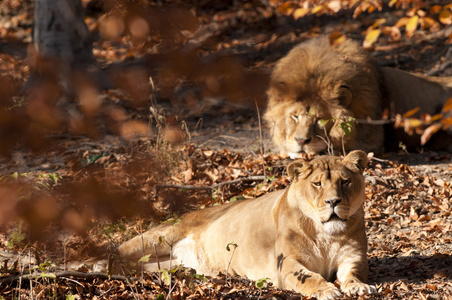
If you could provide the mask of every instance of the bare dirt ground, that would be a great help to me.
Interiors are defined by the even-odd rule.
[[[171,285],[162,281],[159,273],[109,278],[106,274],[93,273],[92,265],[80,263],[74,272],[64,273],[69,263],[104,255],[107,244],[118,244],[146,229],[149,225],[194,209],[255,197],[287,186],[289,182],[285,172],[286,158],[272,153],[267,134],[260,125],[259,117],[265,106],[265,79],[257,87],[261,96],[231,98],[229,89],[222,95],[202,95],[197,81],[183,80],[172,82],[168,91],[158,86],[157,80],[157,89],[149,101],[135,106],[129,94],[116,89],[102,92],[102,107],[98,120],[100,135],[76,134],[65,131],[48,133],[44,138],[45,146],[34,152],[22,144],[15,144],[0,160],[0,239],[1,243],[0,296],[6,299],[89,299],[166,299],[305,299],[302,295],[268,286],[261,288],[245,278],[206,278],[187,271],[173,271]],[[452,299],[452,164],[452,154],[427,151],[420,153],[407,153],[400,151],[377,155],[378,160],[371,161],[365,173],[367,179],[365,207],[369,250],[369,282],[377,286],[379,294],[360,297],[360,299]],[[362,39],[362,31],[378,17],[393,18],[399,13],[390,9],[353,19],[348,11],[337,16],[311,17],[296,21],[277,14],[268,5],[254,3],[261,11],[236,3],[216,6],[207,1],[195,10],[202,25],[209,29],[210,42],[205,44],[201,51],[207,60],[222,56],[233,57],[245,70],[268,74],[276,61],[294,45],[310,37],[339,30],[351,38]],[[393,43],[382,37],[371,53],[380,65],[396,67],[406,70],[439,75],[452,75],[447,54],[450,47],[445,42],[451,27],[435,32],[418,32],[414,39]],[[19,5],[2,6],[0,54],[2,76],[10,76],[22,85],[30,73],[27,63],[26,43],[30,41],[31,3],[26,1]],[[126,117],[122,124],[138,120],[147,124],[153,131],[140,138],[126,138],[110,127],[106,116],[112,111],[121,111]],[[124,60],[134,44],[125,38],[117,42],[96,42],[94,50],[99,60],[108,63]],[[96,24],[99,14],[88,10],[87,24]],[[155,115],[166,119],[166,129],[156,126]],[[242,87],[256,83],[243,78]],[[33,256],[33,261],[25,262],[18,257]],[[173,140],[175,144],[162,143],[161,137]],[[24,131],[8,129],[15,135]],[[151,78],[158,78],[157,74],[151,70]]]

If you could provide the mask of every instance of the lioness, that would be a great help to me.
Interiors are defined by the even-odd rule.
[[[295,161],[286,168],[293,181],[289,188],[271,193],[256,199],[238,202],[187,213],[178,224],[162,224],[126,242],[119,247],[120,257],[136,261],[145,254],[158,253],[160,262],[172,256],[185,266],[194,268],[200,273],[215,275],[219,272],[241,275],[256,280],[267,277],[280,288],[292,289],[303,294],[321,299],[331,299],[341,295],[341,291],[347,294],[362,294],[376,292],[375,287],[366,284],[368,269],[366,253],[367,245],[362,204],[364,199],[364,179],[362,174],[368,158],[364,152],[358,150],[352,152],[343,159],[332,156],[321,156],[309,162]],[[236,243],[237,247],[233,255],[225,249],[232,242]],[[337,278],[341,282],[340,291],[331,281]]]
[[[357,42],[348,39],[338,45],[331,45],[327,35],[299,44],[278,62],[272,73],[268,92],[268,105],[264,116],[267,122],[274,144],[280,152],[295,157],[301,152],[318,153],[326,150],[328,146],[336,151],[361,149],[365,151],[382,152],[384,148],[384,132],[383,125],[375,125],[375,120],[380,120],[384,109],[390,109],[390,114],[402,114],[418,106],[421,112],[433,114],[440,112],[443,104],[452,96],[452,78],[439,79],[435,77],[417,76],[399,70],[388,68],[379,69]],[[399,135],[398,139],[411,145],[416,145],[405,135]],[[451,142],[442,146],[432,147],[440,150],[452,150]],[[352,119],[358,119],[357,123]]]

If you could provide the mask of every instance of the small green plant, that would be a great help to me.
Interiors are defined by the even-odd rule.
[[[406,153],[408,153],[407,148],[407,147],[404,143],[400,141],[399,144],[399,148],[405,152]]]
[[[25,97],[21,97],[15,96],[16,97],[12,97],[12,101],[11,105],[10,105],[6,107],[5,108],[6,111],[10,111],[16,108],[19,108],[24,106],[25,104]],[[1,297],[0,299],[2,299]]]
[[[149,255],[146,255],[140,258],[138,261],[140,264],[140,262],[144,263],[148,263],[150,258],[151,254],[147,254]]]
[[[235,247],[236,249],[238,246],[236,243],[232,242],[230,243],[228,243],[226,247],[226,250],[229,252],[231,250],[230,246],[233,246],[235,251]]]
[[[255,286],[260,290],[258,299],[260,299],[260,298],[262,294],[262,289],[267,287],[268,285],[268,280],[271,279],[267,277],[259,279],[255,282]]]
[[[34,183],[30,186],[36,190],[40,190],[43,188],[50,190],[53,185],[57,184],[62,177],[56,173],[42,174],[34,174],[34,176],[31,172],[25,173],[21,173],[16,172],[4,175],[0,177],[0,182],[5,182],[9,180],[14,180],[16,181],[20,179],[30,179]]]
[[[267,277],[259,279],[255,282],[255,286],[260,289],[266,288],[268,285],[268,280],[271,279]]]
[[[162,279],[165,284],[169,286],[171,285],[171,275],[176,273],[180,269],[180,265],[177,265],[170,269],[160,269],[159,271],[161,274]]]
[[[171,217],[161,223],[168,223],[174,225],[176,225],[180,223],[181,222],[181,218],[176,214],[173,214],[173,217]]]
[[[231,245],[233,248],[232,252],[226,271],[226,282],[228,282],[229,274],[228,272],[234,255],[235,251],[238,246],[235,242],[231,242],[227,244],[226,249],[228,252],[231,251]]]
[[[11,249],[12,248],[16,245],[20,243],[25,239],[25,235],[22,232],[22,226],[23,222],[21,221],[19,221],[18,230],[12,233],[8,242],[7,247]]]
[[[70,294],[68,295],[66,295],[65,299],[68,300],[76,300],[76,297],[74,295]]]
[[[240,200],[242,200],[246,199],[243,195],[240,195],[230,198],[231,199],[228,201],[233,202]]]
[[[276,176],[274,175],[270,176],[269,176],[265,178],[266,182],[268,183],[276,179]]]
[[[356,119],[352,117],[345,117],[343,121],[340,123],[340,127],[344,132],[344,134],[348,137],[350,136],[351,132],[351,130],[357,123]]]

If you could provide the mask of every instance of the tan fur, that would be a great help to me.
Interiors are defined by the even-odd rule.
[[[367,161],[366,153],[360,151],[353,151],[343,159],[332,156],[321,156],[310,162],[296,161],[289,165],[287,172],[294,182],[285,190],[274,192],[253,200],[241,201],[189,213],[183,216],[181,222],[175,225],[163,224],[143,234],[144,248],[142,246],[142,237],[138,236],[119,246],[120,257],[136,261],[145,254],[154,254],[156,249],[161,261],[169,258],[171,250],[174,258],[185,266],[194,268],[199,273],[216,275],[220,272],[225,273],[230,262],[229,273],[244,276],[256,280],[267,277],[280,288],[290,289],[321,299],[332,299],[344,292],[351,294],[375,293],[375,288],[366,284],[368,269],[366,252],[367,244],[362,204],[364,199],[364,179],[362,173]],[[328,281],[336,277],[341,281],[341,291]],[[225,249],[232,241],[238,245],[233,254]],[[165,242],[159,243],[160,237],[164,237]],[[336,201],[337,205],[328,204],[327,201],[332,202]]]
[[[273,71],[268,92],[268,105],[264,116],[267,122],[274,144],[280,152],[294,156],[299,152],[316,153],[324,152],[329,142],[335,151],[360,149],[365,151],[382,152],[384,147],[384,126],[367,124],[363,121],[352,127],[351,136],[345,136],[340,124],[350,117],[360,120],[381,120],[383,108],[392,108],[391,113],[402,114],[418,105],[427,113],[438,113],[443,104],[452,96],[452,78],[446,79],[424,76],[415,76],[405,72],[388,68],[378,69],[367,54],[357,42],[348,40],[339,45],[331,46],[328,37],[324,36],[299,44],[278,62]],[[313,111],[314,117],[301,119],[295,123],[293,116],[288,113],[289,108],[296,111]],[[325,128],[318,125],[320,119],[331,120]],[[399,135],[402,141],[407,136]]]
[[[363,49],[354,41],[348,40],[337,46],[331,46],[328,38],[324,36],[300,44],[294,48],[278,62],[273,71],[268,92],[268,103],[265,118],[273,136],[274,144],[278,146],[280,151],[287,154],[303,152],[312,152],[318,153],[316,145],[313,152],[310,142],[297,144],[287,132],[296,127],[308,126],[315,135],[310,137],[314,140],[318,134],[331,144],[336,151],[342,150],[343,142],[346,150],[359,149],[366,151],[382,150],[383,144],[383,127],[363,124],[356,125],[350,137],[344,136],[344,132],[340,127],[340,123],[344,121],[344,117],[352,117],[358,119],[381,119],[381,97],[378,72]],[[318,123],[309,124],[289,122],[283,126],[280,119],[288,119],[284,111],[292,105],[305,106],[308,110],[314,110],[318,117],[327,120],[335,120],[334,124],[327,129],[328,136],[327,140],[323,128],[319,128]],[[324,142],[322,151],[327,148],[328,143]],[[372,136],[372,141],[365,137]]]

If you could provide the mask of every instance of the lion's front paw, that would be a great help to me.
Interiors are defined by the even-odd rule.
[[[323,287],[316,292],[311,295],[311,297],[314,297],[318,299],[319,300],[332,300],[337,298],[341,296],[342,294],[340,290],[334,286],[334,284],[329,283],[327,286]]]
[[[373,294],[377,292],[376,288],[375,286],[366,284],[361,282],[354,281],[349,283],[348,283],[341,286],[341,290],[346,294],[349,295],[356,294],[360,295],[367,294]]]

